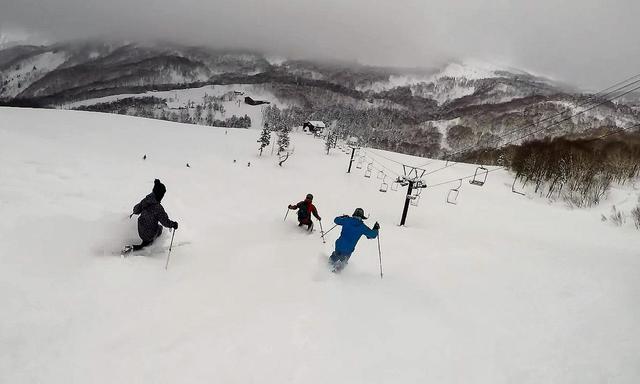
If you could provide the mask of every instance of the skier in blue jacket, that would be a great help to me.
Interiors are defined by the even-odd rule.
[[[332,264],[334,272],[338,272],[346,266],[351,255],[355,249],[355,247],[361,236],[364,235],[369,239],[375,239],[378,235],[379,225],[377,221],[371,229],[362,221],[366,219],[363,208],[357,208],[351,217],[345,215],[334,218],[334,223],[342,227],[340,236],[335,243],[335,250],[330,257],[330,263]]]

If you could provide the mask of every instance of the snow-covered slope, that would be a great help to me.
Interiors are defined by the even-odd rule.
[[[52,53],[54,52],[46,52],[22,61],[0,73],[0,78],[3,82],[4,90],[3,97],[14,97],[51,71],[53,71],[65,62],[67,58],[66,54],[62,52]]]
[[[166,101],[166,105],[169,110],[178,110],[185,107],[194,108],[198,105],[204,106],[203,98],[214,96],[221,99],[220,104],[226,109],[224,114],[216,113],[215,118],[223,118],[233,116],[241,116],[248,115],[251,119],[253,128],[259,128],[263,127],[262,116],[262,107],[249,105],[244,102],[245,95],[251,97],[255,100],[266,100],[282,109],[290,106],[287,102],[280,100],[270,91],[268,86],[249,84],[234,84],[230,85],[211,85],[195,88],[178,89],[166,91],[150,91],[142,93],[113,95],[104,97],[85,100],[61,105],[60,108],[71,109],[116,101],[128,98],[142,98],[155,97]]]
[[[640,378],[640,281],[640,238],[631,226],[617,228],[600,222],[601,209],[577,211],[512,194],[509,174],[494,171],[483,188],[463,184],[458,206],[445,204],[446,187],[424,189],[419,207],[411,207],[406,228],[397,227],[404,192],[378,193],[379,180],[362,178],[361,169],[346,175],[348,157],[340,151],[327,156],[320,141],[303,134],[293,134],[294,155],[280,168],[272,155],[257,157],[257,130],[229,130],[86,112],[1,108],[0,113],[0,306],[0,383],[370,383],[636,383]],[[334,217],[362,206],[381,227],[381,245],[385,274],[380,280],[376,241],[361,240],[348,268],[339,276],[328,273],[325,262],[339,231],[331,231],[324,245],[317,232],[310,235],[299,230],[291,213],[283,223],[286,205],[312,192],[326,230]],[[179,224],[168,272],[164,268],[169,231],[147,255],[122,259],[112,253],[136,237],[135,220],[127,219],[133,205],[150,192],[154,177],[164,181],[168,190],[162,205]],[[427,179],[430,184],[474,173],[471,165],[456,165]],[[415,164],[425,159],[368,151]],[[615,198],[636,200],[632,192],[618,191]],[[394,162],[385,165],[400,173]]]

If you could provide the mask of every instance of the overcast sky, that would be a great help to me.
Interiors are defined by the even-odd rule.
[[[432,67],[452,58],[460,60],[473,59],[509,65],[541,74],[585,88],[603,87],[640,72],[640,0],[334,0],[26,0],[0,0],[0,33],[34,33],[52,40],[62,40],[95,37],[131,40],[161,39],[191,44],[256,49],[290,57],[338,58],[367,64],[418,67]]]

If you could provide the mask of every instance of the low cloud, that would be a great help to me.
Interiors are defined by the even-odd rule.
[[[637,17],[640,13],[640,2],[636,0],[565,0],[561,2],[553,0],[526,1],[520,0],[469,0],[447,1],[417,0],[380,1],[362,0],[287,1],[281,0],[185,0],[181,1],[155,0],[4,0],[0,6],[0,31],[7,33],[34,33],[42,39],[59,40],[101,38],[135,41],[163,40],[186,44],[250,49],[295,58],[340,59],[368,64],[414,67],[432,67],[450,59],[474,59],[514,66],[586,88],[604,87],[623,78],[640,72],[640,46],[637,42],[639,31]]]

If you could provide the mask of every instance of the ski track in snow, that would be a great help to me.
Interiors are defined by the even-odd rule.
[[[600,222],[600,214],[609,212],[608,204],[590,210],[573,210],[535,198],[518,196],[510,192],[511,178],[505,171],[493,172],[482,189],[463,182],[457,206],[445,204],[447,186],[424,190],[419,207],[410,207],[407,228],[397,227],[405,192],[378,193],[379,180],[362,178],[361,169],[346,175],[348,156],[336,150],[327,157],[322,141],[303,134],[292,134],[296,152],[281,168],[269,150],[257,157],[257,130],[223,129],[88,112],[0,108],[0,305],[0,383],[431,383],[637,383],[640,378],[640,257],[640,236],[630,223],[620,228]],[[283,223],[287,204],[298,202],[311,191],[327,231],[334,217],[361,207],[373,214],[368,223],[380,222],[384,279],[380,279],[376,241],[361,240],[347,268],[338,275],[330,273],[325,262],[339,233],[334,229],[323,244],[318,230],[310,235],[298,229],[293,211]],[[151,190],[154,178],[160,178],[168,188],[163,204],[171,218],[181,223],[174,242],[190,244],[173,248],[168,272],[163,269],[171,234],[166,228],[151,256],[121,258],[107,252],[137,239],[135,219],[128,219],[131,208]],[[428,177],[428,185],[473,174],[474,166],[460,164]],[[629,209],[635,205],[637,192],[616,188],[609,199]],[[384,151],[385,155],[417,165],[425,160]],[[400,172],[394,163],[385,165]]]

